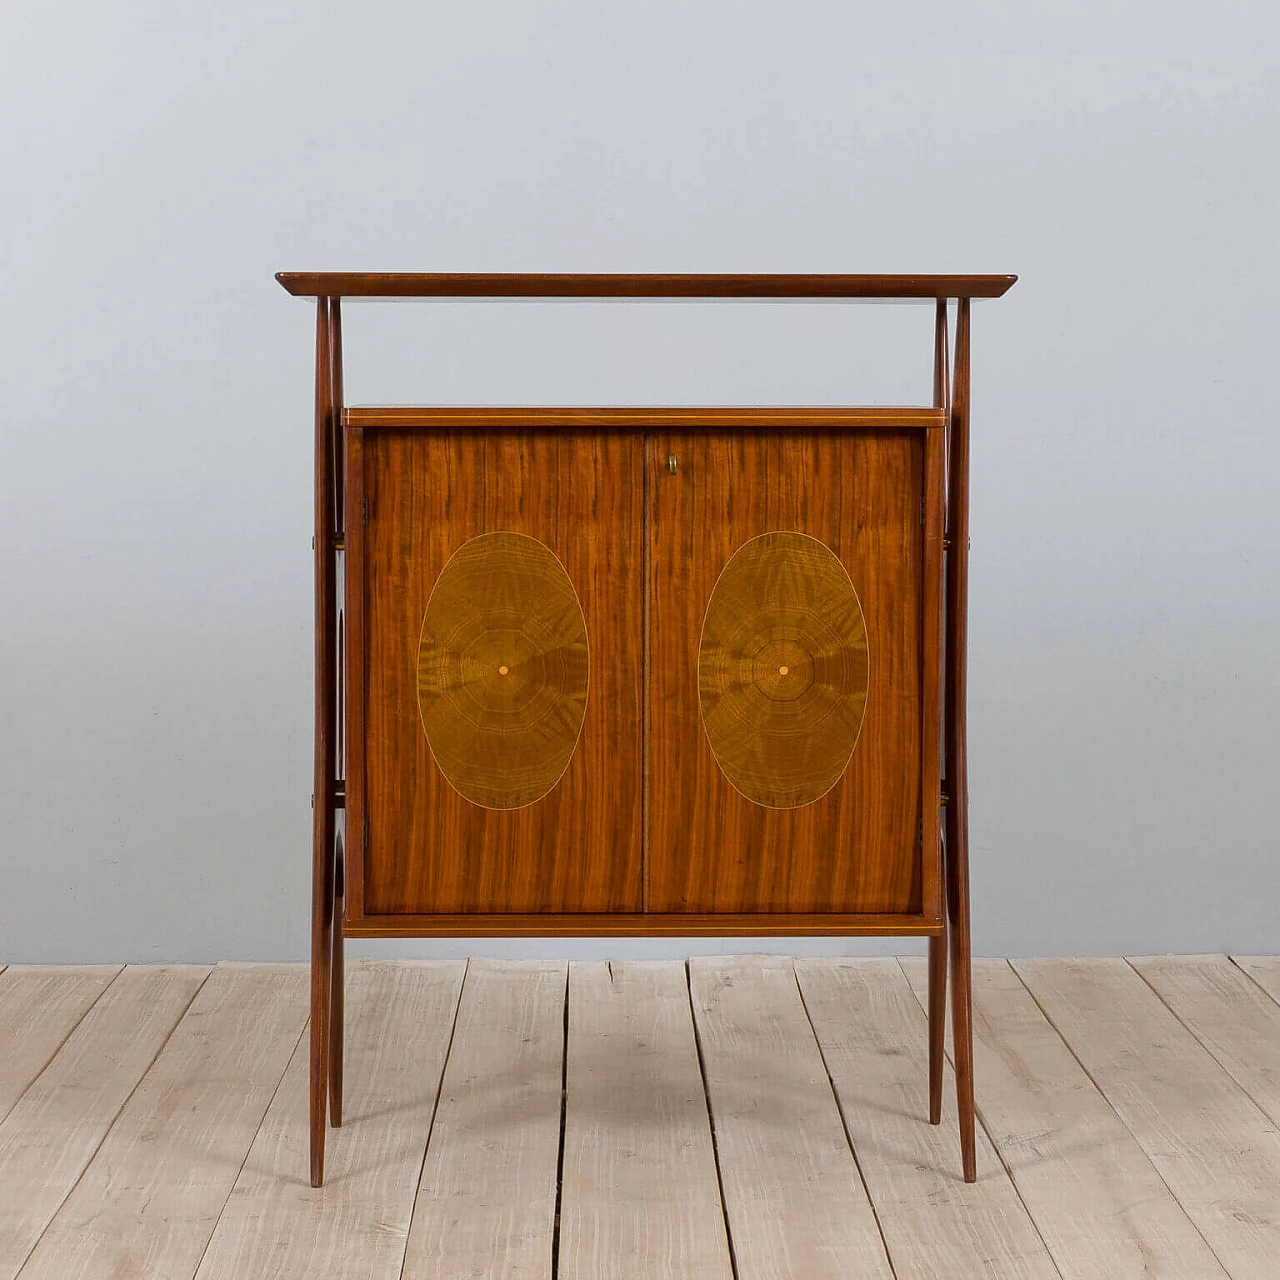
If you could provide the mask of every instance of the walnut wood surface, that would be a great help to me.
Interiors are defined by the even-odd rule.
[[[650,442],[653,469],[651,594],[653,615],[651,672],[649,908],[658,912],[922,912],[923,888],[919,853],[921,716],[922,444],[914,433],[776,435],[655,431]],[[823,798],[799,810],[762,809],[735,790],[715,763],[698,715],[697,657],[704,610],[721,570],[742,542],[771,530],[794,530],[818,538],[839,555],[862,601],[872,673],[861,737],[842,779]]]
[[[315,658],[315,752],[313,786],[313,863],[310,1055],[310,1169],[312,1186],[320,1186],[323,1180],[326,1104],[328,1095],[332,980],[335,828],[334,803],[336,717],[336,570],[333,540],[335,519],[334,440],[336,425],[332,299],[319,298],[317,306],[314,462]]]
[[[970,386],[970,306],[962,299],[957,308],[954,385],[948,443],[949,472],[947,522],[949,547],[946,584],[946,694],[945,698],[947,803],[946,810],[946,863],[954,1054],[964,1177],[969,1182],[976,1180],[974,1079],[973,1075],[968,844],[966,725],[967,576],[969,544],[968,490]]]
[[[336,547],[345,523],[345,433],[340,425],[344,399],[344,370],[340,299],[333,298],[329,310],[330,347],[329,364],[329,426],[333,504],[331,531],[324,551],[332,579],[335,619],[330,645],[334,653],[333,669],[329,674],[333,712],[333,733],[331,786],[345,775],[345,742],[343,674],[343,615],[340,602]],[[343,1104],[345,962],[342,917],[345,907],[343,843],[336,819],[336,805],[331,799],[329,820],[333,828],[332,864],[333,896],[330,942],[330,997],[328,1037],[328,1089],[330,1122],[333,1127],[341,1127]],[[320,535],[317,529],[317,555],[320,551]]]
[[[944,921],[912,913],[712,913],[471,912],[451,914],[445,913],[386,914],[352,918],[349,912],[343,926],[347,937],[572,937],[699,936],[876,936],[931,937],[943,934]]]
[[[336,1128],[341,1127],[343,1111],[343,1074],[345,1047],[345,951],[343,938],[344,888],[345,872],[341,833],[336,843],[331,958],[331,997],[329,1015],[329,1043],[328,1084],[330,1124]]]
[[[401,273],[279,272],[275,278],[293,296],[370,297],[528,297],[861,298],[868,299],[1001,297],[1018,278],[1013,275],[665,274]]]
[[[372,433],[363,439],[363,494],[370,512],[362,541],[366,641],[363,809],[368,821],[362,911],[369,914],[425,912],[638,911],[641,907],[641,448],[635,437],[567,432],[541,435],[455,432],[420,436]],[[597,654],[581,737],[562,779],[538,802],[519,809],[486,809],[468,801],[449,784],[433,758],[417,711],[418,646],[430,593],[449,557],[471,538],[497,529],[523,534],[545,543],[561,562],[580,600],[592,654]]]
[[[946,427],[946,412],[938,407],[900,406],[843,407],[839,406],[432,406],[352,406],[343,412],[343,422],[352,427],[405,430],[415,429],[500,428],[562,430],[566,428],[628,429],[679,428],[741,428],[755,426],[770,430],[930,429]]]
[[[942,869],[941,790],[935,795],[931,789],[938,781],[944,752],[940,711],[944,659],[943,582],[942,566],[944,559],[942,524],[945,520],[946,466],[946,434],[926,442],[925,574],[923,635],[924,673],[922,776],[922,847],[926,882],[924,907],[931,913],[941,913]],[[941,1122],[943,1100],[947,975],[947,940],[945,936],[929,938],[928,956],[929,1120],[934,1126]],[[935,309],[933,400],[939,411],[949,416],[951,396],[948,307],[941,299]]]
[[[344,829],[345,915],[358,918],[364,914],[365,793],[368,786],[364,747],[366,728],[366,689],[369,664],[365,620],[365,577],[367,530],[365,515],[367,508],[364,479],[364,431],[358,427],[344,430],[346,466],[344,528],[344,652],[346,663],[343,682],[346,755]]]

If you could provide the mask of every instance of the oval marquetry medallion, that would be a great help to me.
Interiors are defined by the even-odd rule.
[[[732,785],[750,801],[769,808],[795,808],[817,801],[834,786],[846,770],[861,729],[868,691],[869,665],[865,619],[854,585],[840,560],[823,542],[799,532],[777,531],[749,539],[727,561],[708,600],[698,658],[699,703],[704,730],[716,761]]]
[[[589,651],[586,624],[580,602],[566,570],[551,549],[533,537],[506,531],[483,534],[466,541],[448,560],[434,585],[425,611],[418,657],[418,699],[422,724],[433,755],[447,781],[468,801],[488,809],[517,809],[539,800],[554,788],[567,769],[583,728],[588,690]]]

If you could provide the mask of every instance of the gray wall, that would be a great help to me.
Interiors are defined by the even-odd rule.
[[[1018,271],[1021,284],[975,313],[971,726],[975,948],[999,954],[1279,949],[1280,883],[1271,801],[1280,715],[1276,396],[1277,16],[1259,3],[1078,4],[516,3],[211,4],[9,0],[0,55],[3,455],[0,461],[0,879],[0,959],[39,961],[303,958],[307,941],[310,715],[310,310],[272,283],[275,269]],[[909,307],[486,305],[349,309],[349,398],[452,402],[845,401],[928,396],[928,310]],[[690,943],[443,944],[415,952],[682,954]],[[797,950],[856,950],[852,944],[777,944]]]

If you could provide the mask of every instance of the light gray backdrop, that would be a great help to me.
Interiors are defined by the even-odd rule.
[[[1278,18],[1266,3],[709,3],[499,0],[454,4],[9,0],[0,41],[0,331],[4,447],[0,462],[0,961],[302,959],[307,947],[311,722],[310,401],[313,313],[273,284],[276,269],[1020,272],[1011,295],[975,308],[971,693],[974,943],[988,955],[1280,948],[1280,873],[1274,822],[1280,613],[1277,379]],[[473,305],[348,309],[349,398],[445,402],[830,402],[928,397],[928,309],[825,306]],[[392,944],[404,953],[681,954],[700,944],[671,941]],[[855,950],[853,943],[785,944],[790,950]]]

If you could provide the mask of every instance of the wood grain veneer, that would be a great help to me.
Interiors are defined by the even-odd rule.
[[[749,912],[677,913],[651,911],[642,913],[612,912],[525,912],[407,913],[345,918],[344,930],[347,937],[414,937],[561,936],[565,937],[612,936],[932,936],[943,933],[944,923],[939,919],[907,913],[768,913]]]
[[[919,436],[908,433],[717,434],[656,431],[649,444],[654,460],[651,586],[653,609],[651,683],[649,908],[661,912],[922,912],[923,884],[919,854],[921,717],[921,615],[923,452]],[[822,798],[799,809],[765,809],[736,791],[712,755],[699,714],[697,661],[707,599],[731,554],[748,539],[773,530],[794,530],[818,539],[838,554],[863,604],[871,674],[861,734],[846,771]]]
[[[324,296],[317,300],[314,461],[315,683],[315,753],[312,804],[316,819],[313,831],[312,938],[310,1051],[312,1159],[311,1180],[314,1187],[323,1181],[323,1135],[330,1074],[330,1018],[331,1014],[335,864],[335,812],[333,798],[336,774],[336,632],[337,628],[336,561],[333,546],[336,519],[334,473],[336,417],[334,369],[333,300]]]
[[[967,300],[960,299],[957,309],[955,364],[948,443],[949,476],[947,506],[948,551],[946,585],[945,684],[944,714],[946,727],[945,775],[948,800],[946,807],[946,870],[954,1051],[963,1165],[966,1182],[976,1180],[975,1108],[973,1074],[968,851],[966,721],[967,599],[969,536],[968,490],[970,381],[970,308]]]
[[[449,297],[798,298],[925,299],[1002,296],[1018,278],[1012,275],[666,274],[504,273],[396,273],[280,272],[275,279],[294,296],[371,297]]]
[[[540,435],[460,431],[422,436],[370,433],[364,441],[362,482],[370,516],[364,535],[366,645],[363,812],[368,818],[363,909],[367,915],[437,912],[634,911],[641,910],[641,451],[638,437],[565,432]],[[544,543],[562,563],[581,605],[594,664],[580,739],[561,780],[536,805],[500,810],[473,805],[452,789],[433,758],[418,712],[416,677],[422,622],[430,592],[449,557],[473,537],[497,529],[522,534]]]
[[[946,412],[938,407],[900,406],[843,407],[839,406],[562,406],[354,406],[344,410],[343,421],[351,427],[405,430],[502,428],[559,430],[574,429],[643,430],[657,428],[754,428],[776,430],[932,429],[946,426]]]

